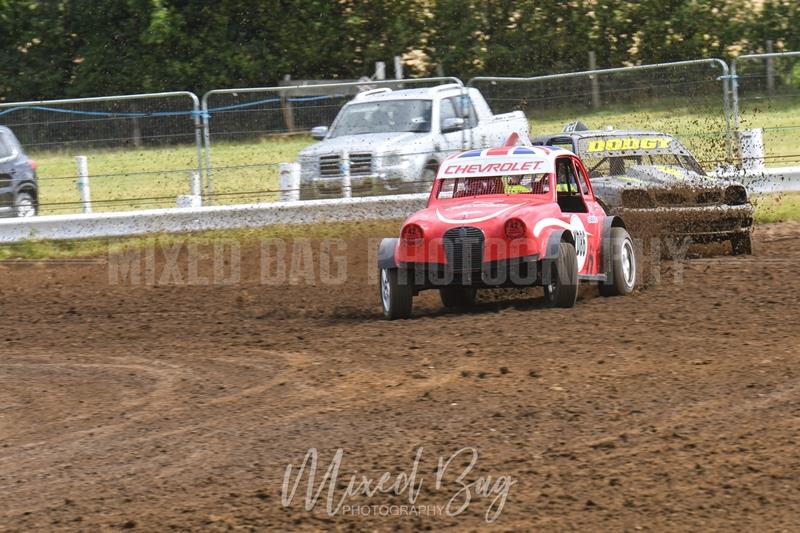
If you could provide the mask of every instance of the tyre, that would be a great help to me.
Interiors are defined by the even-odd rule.
[[[751,234],[747,233],[748,234],[736,236],[731,239],[732,251],[732,255],[752,255],[752,243]]]
[[[611,268],[610,272],[606,272],[608,279],[600,284],[600,294],[604,296],[614,296],[630,294],[634,290],[636,279],[636,258],[632,241],[628,233],[624,228],[614,227],[610,231]]]
[[[567,242],[560,242],[558,257],[553,260],[545,260],[544,265],[543,280],[545,299],[550,307],[569,308],[574,306],[577,298],[578,288],[577,265],[577,257],[575,247]]]
[[[298,200],[309,200],[318,199],[319,197],[318,193],[313,185],[301,185],[298,196]]]
[[[38,207],[34,198],[33,195],[27,192],[21,192],[16,195],[15,204],[16,216],[22,218],[32,217],[36,215],[38,211]]]
[[[473,306],[475,302],[476,289],[469,287],[449,286],[451,287],[443,287],[439,289],[440,296],[443,306],[447,308],[464,308]]]
[[[380,271],[380,293],[384,317],[390,320],[406,318],[410,316],[412,311],[413,287],[409,281],[403,280],[399,280],[398,269],[394,268],[382,268]]]
[[[427,167],[423,171],[420,180],[420,182],[416,184],[416,192],[428,192],[430,191],[434,181],[437,173],[437,168]]]

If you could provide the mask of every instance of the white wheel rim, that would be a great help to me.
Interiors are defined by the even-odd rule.
[[[631,243],[629,239],[626,239],[623,243],[621,253],[621,264],[624,281],[628,287],[632,287],[634,282],[635,274],[635,261]]]
[[[32,200],[28,198],[23,198],[17,202],[17,217],[31,217],[35,215],[35,209]]]
[[[389,312],[390,299],[391,293],[391,287],[389,281],[388,269],[381,269],[381,290],[382,304],[385,312]]]

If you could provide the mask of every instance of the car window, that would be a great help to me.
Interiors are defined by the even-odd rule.
[[[5,159],[12,156],[14,153],[13,146],[9,139],[7,134],[3,133],[0,133],[0,159]]]
[[[580,189],[584,196],[589,196],[589,187],[583,172],[582,172],[580,167],[581,166],[574,162],[573,161],[575,174],[577,176],[578,182]]]
[[[440,124],[444,124],[444,120],[451,118],[458,118],[459,116],[456,109],[455,103],[453,98],[442,99],[440,106]]]
[[[540,174],[515,175],[507,176],[495,176],[460,178],[443,178],[437,194],[437,199],[443,199],[498,194],[515,194],[542,195],[548,194],[550,190],[549,174],[544,173]]]
[[[468,128],[474,128],[477,124],[477,115],[471,99],[467,94],[453,98],[456,109],[460,116],[465,119],[467,129]]]
[[[618,156],[598,158],[582,158],[588,170],[590,179],[599,177],[614,176],[623,176],[627,174],[629,169],[634,166],[644,165],[649,166],[667,166],[678,167],[693,171],[699,174],[703,174],[702,169],[690,157],[673,154],[657,154],[653,155],[645,154],[647,155],[624,156]]]
[[[562,193],[576,193],[579,191],[572,160],[568,157],[563,157],[557,160],[556,169],[556,184],[557,192]]]

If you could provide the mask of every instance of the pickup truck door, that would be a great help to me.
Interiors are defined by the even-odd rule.
[[[469,149],[471,146],[470,138],[471,136],[468,130],[469,120],[463,116],[459,111],[459,97],[442,98],[439,103],[439,122],[441,133],[441,149],[445,156],[461,151]]]

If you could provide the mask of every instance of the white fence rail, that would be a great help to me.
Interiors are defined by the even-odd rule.
[[[21,219],[0,219],[0,243],[11,243],[34,239],[59,240],[132,236],[167,232],[172,233],[256,227],[280,224],[308,224],[325,222],[392,219],[402,219],[425,205],[428,194],[411,194],[379,197],[319,200],[227,206],[214,206],[194,208],[179,208],[107,213],[44,216]]]
[[[107,213],[41,216],[24,219],[0,219],[0,243],[12,243],[35,239],[54,240],[118,237],[163,233],[177,233],[267,226],[281,224],[306,224],[345,221],[403,219],[426,204],[427,193],[374,197],[282,202],[241,205],[162,209]],[[719,177],[731,177],[742,181],[752,193],[766,193],[792,191],[800,191],[800,166],[778,169],[768,169],[762,174],[720,173]]]

